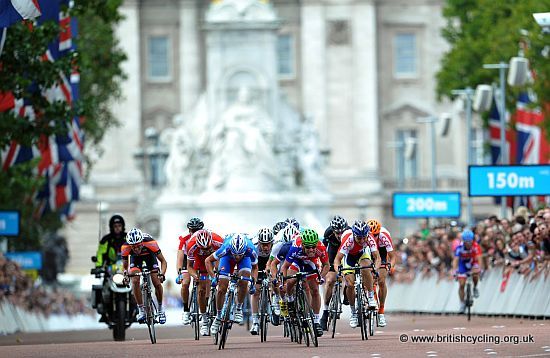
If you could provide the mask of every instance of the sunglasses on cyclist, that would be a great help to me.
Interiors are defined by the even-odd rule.
[[[304,249],[315,249],[317,245],[313,245],[315,246],[303,246]]]

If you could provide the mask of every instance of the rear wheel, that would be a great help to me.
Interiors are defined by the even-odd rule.
[[[377,312],[373,310],[369,310],[368,314],[369,318],[368,320],[369,326],[369,335],[372,336],[374,335],[377,319]]]
[[[330,302],[329,308],[330,306],[329,316],[327,325],[332,331],[332,338],[334,338],[335,334],[336,320],[337,322],[340,306],[339,308],[340,300],[340,286],[337,284],[335,287],[335,293],[334,291]]]
[[[356,288],[356,311],[358,319],[358,325],[360,326],[361,332],[361,336],[362,340],[367,340],[368,338],[367,323],[364,310],[363,297],[361,288]]]
[[[192,323],[194,327],[195,340],[199,340],[200,335],[199,328],[199,315],[197,297],[197,288],[195,285],[193,288],[191,306],[192,319]]]
[[[269,304],[269,290],[262,285],[262,288],[260,300],[260,330],[261,342],[265,342],[267,339],[267,335],[269,316],[268,308]]]

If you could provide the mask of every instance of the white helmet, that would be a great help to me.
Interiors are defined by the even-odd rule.
[[[264,244],[273,242],[273,233],[272,229],[266,227],[261,229],[260,229],[257,236],[260,243],[264,243]]]
[[[127,243],[131,245],[137,244],[142,242],[143,240],[143,234],[141,230],[137,228],[132,228],[127,234],[126,239]]]
[[[205,249],[210,247],[211,242],[212,238],[212,234],[209,230],[201,229],[194,234],[195,237],[196,235],[196,243],[198,247]]]
[[[283,242],[288,242],[292,240],[294,236],[300,233],[299,229],[298,229],[293,225],[287,225],[282,231],[282,236]]]

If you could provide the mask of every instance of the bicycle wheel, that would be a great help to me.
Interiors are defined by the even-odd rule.
[[[207,309],[209,320],[208,330],[210,333],[210,330],[211,326],[216,318],[217,314],[216,303],[216,289],[215,287],[210,289],[210,296],[208,300],[208,304]],[[216,346],[217,345],[218,341],[218,335],[217,333],[213,335],[213,342]]]
[[[219,350],[224,349],[230,327],[231,312],[233,308],[234,294],[233,292],[228,292],[229,296],[225,305],[222,320],[221,331],[219,339]]]
[[[269,317],[268,307],[269,303],[269,291],[267,286],[262,285],[262,290],[260,296],[260,308],[259,312],[260,318],[260,330],[261,342],[265,342],[267,338],[267,333]]]
[[[335,287],[330,303],[329,307],[330,307],[328,324],[327,322],[328,327],[331,327],[332,333],[332,337],[333,339],[335,335],[336,321],[337,321],[340,308],[340,286],[336,283]]]
[[[471,286],[469,282],[466,285],[466,293],[465,302],[466,306],[467,316],[468,321],[470,321],[471,317],[472,296],[471,293]]]
[[[199,311],[197,293],[197,288],[195,285],[193,288],[191,306],[191,310],[193,318],[192,319],[192,323],[194,327],[195,340],[199,340],[200,335],[199,328]]]
[[[369,335],[372,336],[374,335],[377,319],[378,313],[374,310],[370,310],[368,311],[369,317]]]
[[[367,324],[365,315],[363,299],[362,288],[358,285],[355,290],[356,292],[356,312],[358,319],[358,325],[360,326],[361,332],[361,336],[362,340],[367,340],[368,338]]]
[[[150,298],[150,293],[148,293],[147,317],[147,322],[150,339],[152,344],[156,344],[155,318],[156,314],[156,309],[151,297]]]
[[[310,337],[308,333],[309,327],[307,323],[307,317],[305,304],[304,299],[304,294],[302,291],[301,293],[297,293],[297,297],[296,314],[300,329],[305,339],[305,343],[308,348],[310,345]]]
[[[305,308],[307,324],[308,326],[308,332],[311,338],[311,341],[315,347],[318,347],[318,339],[317,334],[315,328],[315,316],[313,310],[309,304],[306,297],[304,308]]]

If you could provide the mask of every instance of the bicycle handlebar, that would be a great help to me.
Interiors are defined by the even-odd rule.
[[[316,271],[309,272],[303,273],[305,272],[298,272],[295,274],[291,276],[283,276],[283,280],[294,279],[301,279],[306,278],[313,275],[317,275],[320,280],[321,278],[321,276],[318,270],[314,270]]]

